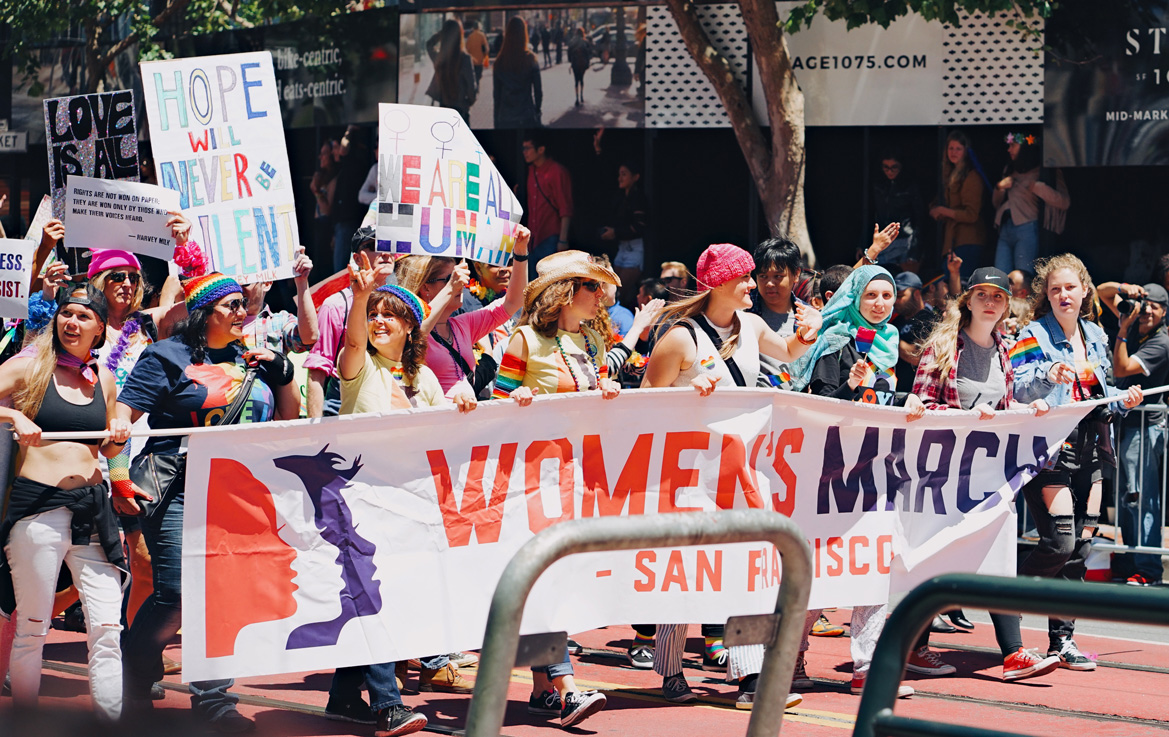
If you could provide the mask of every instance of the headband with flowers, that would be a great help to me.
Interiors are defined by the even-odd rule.
[[[1021,133],[1008,133],[1005,138],[1006,144],[1034,145],[1037,139],[1034,135],[1025,135]]]

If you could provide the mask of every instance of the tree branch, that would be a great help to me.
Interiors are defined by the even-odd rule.
[[[140,32],[135,30],[113,46],[102,56],[100,65],[102,69],[109,65],[120,54],[125,51],[140,40]],[[174,16],[185,10],[191,0],[173,0],[164,10],[151,20],[151,24],[157,28],[161,27]]]
[[[701,24],[693,4],[685,0],[666,0],[666,4],[674,18],[688,52],[709,80],[721,101],[753,177],[761,191],[772,178],[772,168],[769,163],[772,157],[772,152],[760,128],[745,92],[734,76],[734,71],[727,59],[716,51]]]

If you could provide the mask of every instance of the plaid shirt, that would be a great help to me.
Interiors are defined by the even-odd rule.
[[[260,346],[281,353],[303,352],[307,350],[300,339],[298,317],[285,311],[274,313],[265,305],[253,320],[243,327],[245,345],[249,348]]]
[[[934,410],[951,408],[962,409],[958,391],[958,366],[964,346],[964,340],[960,332],[957,338],[957,354],[947,376],[943,378],[935,360],[935,349],[932,343],[927,344],[922,353],[912,392],[920,398],[928,409]],[[999,410],[1008,409],[1013,399],[1014,375],[1006,344],[996,331],[992,335],[1005,379],[1006,393],[995,409]]]

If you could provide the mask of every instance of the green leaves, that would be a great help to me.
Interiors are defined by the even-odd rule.
[[[1048,17],[1058,3],[1046,0],[807,0],[802,4],[792,9],[780,26],[785,32],[793,33],[810,26],[814,18],[819,14],[833,21],[843,20],[851,30],[871,23],[886,28],[896,19],[915,13],[926,20],[938,20],[951,25],[960,25],[959,11],[992,15],[1019,11],[1025,18]],[[1033,26],[1025,21],[1012,20],[1007,20],[1006,24],[1026,36],[1038,37],[1038,33]]]

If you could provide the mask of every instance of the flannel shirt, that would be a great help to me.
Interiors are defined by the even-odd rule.
[[[958,395],[958,366],[964,346],[964,340],[961,331],[957,337],[957,355],[947,375],[943,377],[935,362],[935,346],[930,342],[924,348],[911,392],[920,398],[928,409],[934,410],[951,408],[956,409],[963,409]],[[996,407],[996,411],[1008,409],[1013,399],[1013,386],[1014,380],[1013,369],[1006,344],[998,333],[992,333],[1001,367],[1005,378],[1006,392],[1003,398]]]

